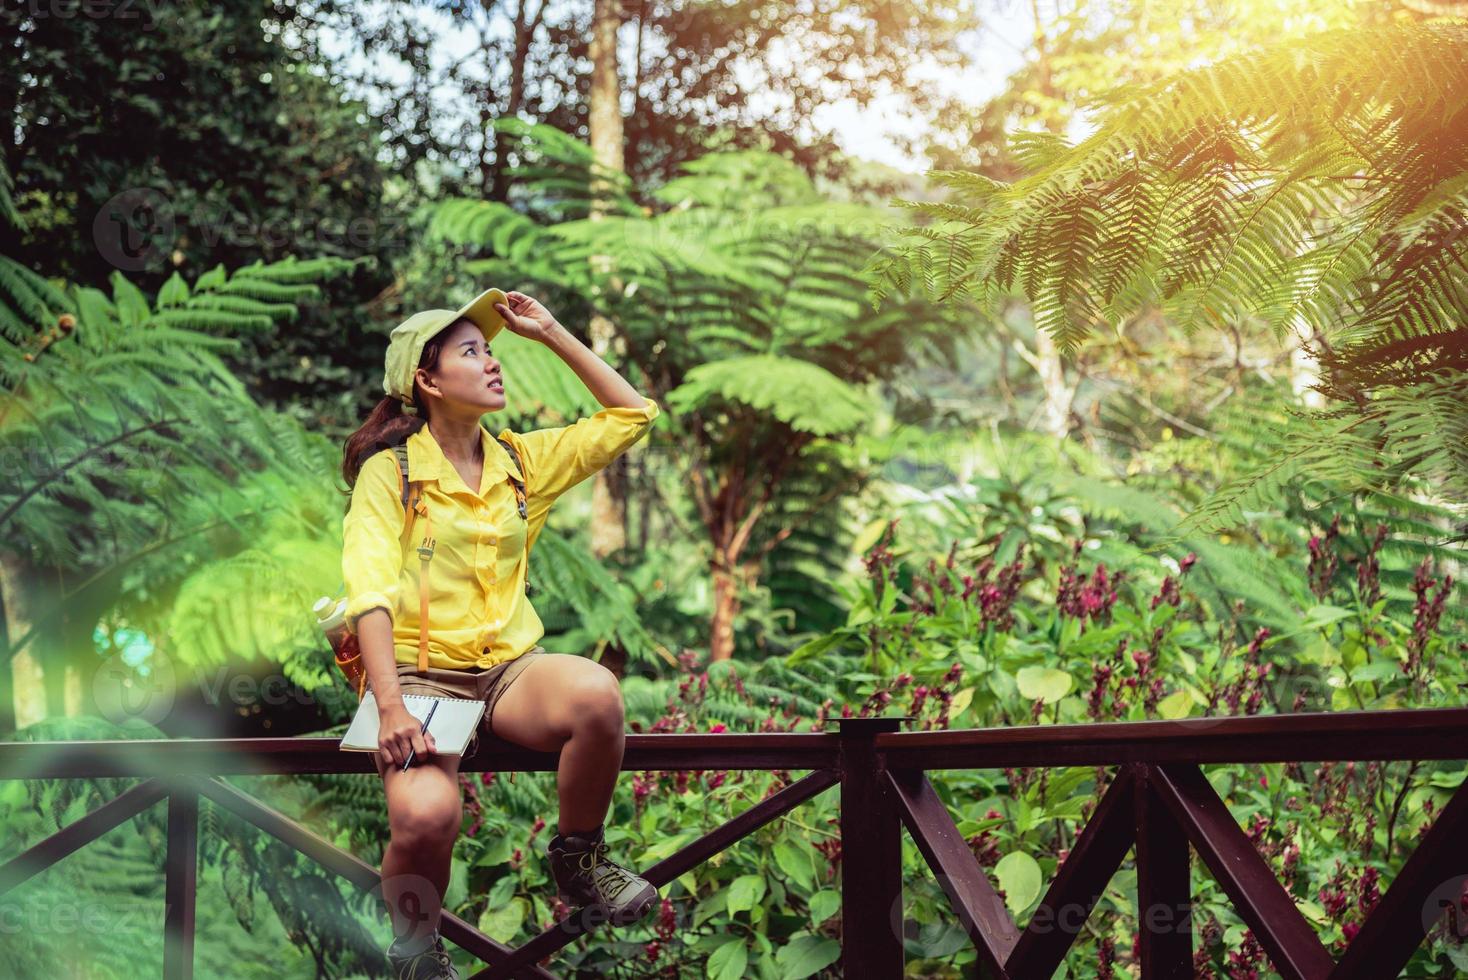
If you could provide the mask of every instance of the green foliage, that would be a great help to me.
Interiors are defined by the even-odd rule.
[[[953,195],[952,202],[910,205],[934,223],[900,232],[915,242],[873,260],[872,299],[919,282],[945,300],[968,295],[988,302],[1017,288],[1030,298],[1039,324],[1065,348],[1155,305],[1189,331],[1249,321],[1312,338],[1325,370],[1319,387],[1342,404],[1298,428],[1282,455],[1211,506],[1222,513],[1239,506],[1250,485],[1267,493],[1301,470],[1325,467],[1364,486],[1388,486],[1404,474],[1440,480],[1446,492],[1461,497],[1467,484],[1460,451],[1464,409],[1462,316],[1468,301],[1461,279],[1468,186],[1468,146],[1461,138],[1468,113],[1468,26],[1448,20],[1327,32],[1234,56],[1120,95],[1103,110],[1096,132],[1072,148],[1054,136],[1025,136],[1015,153],[1029,172],[1011,185],[960,171],[933,174]]]
[[[557,650],[589,652],[613,641],[637,661],[650,662],[653,658],[654,639],[642,622],[635,595],[582,545],[553,534],[537,538],[533,561],[535,565],[534,581],[537,589],[544,589],[552,601],[568,607],[577,617],[576,627],[558,635],[554,643]]]
[[[773,155],[749,152],[708,155],[657,192],[668,210],[646,215],[613,190],[611,213],[597,219],[577,217],[587,193],[586,151],[546,132],[549,139],[526,139],[539,168],[522,176],[523,204],[515,208],[494,202],[449,200],[435,210],[430,232],[475,254],[463,267],[476,278],[549,296],[561,319],[558,295],[610,318],[629,360],[668,407],[672,441],[697,451],[679,454],[679,482],[694,487],[696,518],[725,563],[746,565],[741,599],[761,604],[758,582],[764,559],[799,529],[805,550],[840,551],[839,538],[810,541],[821,529],[840,536],[842,521],[816,521],[824,496],[807,506],[791,498],[793,487],[840,488],[857,473],[853,458],[824,450],[852,439],[872,416],[870,383],[889,378],[952,340],[944,314],[916,301],[873,315],[864,310],[861,266],[875,247],[884,215],[874,208],[828,201],[799,169]],[[524,363],[529,405],[564,417],[574,409],[563,370],[510,344],[505,352],[509,372]],[[830,603],[829,568],[783,555],[782,584]]]
[[[862,426],[870,418],[871,406],[859,391],[819,366],[789,358],[764,355],[727,358],[690,368],[682,385],[667,394],[670,407],[680,413],[706,411],[722,403],[738,403],[772,415],[792,429],[824,436],[850,432]]]
[[[231,276],[216,268],[189,287],[180,280],[170,282],[155,306],[121,275],[114,277],[111,297],[95,289],[55,286],[0,256],[0,313],[9,343],[0,349],[0,376],[6,379],[6,395],[0,406],[0,446],[14,476],[0,493],[0,516],[13,550],[33,565],[64,567],[69,581],[59,594],[33,597],[42,611],[31,627],[49,629],[47,618],[92,603],[91,594],[116,597],[126,577],[143,573],[152,595],[165,594],[193,569],[192,550],[204,538],[222,544],[229,530],[243,536],[260,516],[314,492],[300,480],[323,467],[322,446],[292,423],[258,408],[220,357],[238,344],[223,333],[272,325],[288,306],[316,294],[315,280],[347,272],[353,263],[331,260],[254,265]],[[222,657],[227,638],[210,655],[198,647],[200,664]],[[320,524],[299,520],[292,530],[310,537]],[[252,620],[248,615],[229,623],[229,632]],[[12,636],[12,650],[32,637]],[[216,305],[228,297],[230,310]]]

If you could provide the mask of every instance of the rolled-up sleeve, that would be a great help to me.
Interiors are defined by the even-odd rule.
[[[354,489],[349,510],[343,521],[343,576],[347,595],[346,621],[350,631],[356,634],[358,617],[375,608],[385,608],[393,621],[397,621],[401,594],[403,509],[401,502],[396,457],[390,452],[381,452],[369,458],[363,465]]]
[[[535,430],[522,434],[508,433],[520,452],[528,495],[532,502],[546,506],[562,494],[609,464],[647,434],[660,412],[658,402],[644,396],[644,406],[636,408],[607,407],[568,426]]]

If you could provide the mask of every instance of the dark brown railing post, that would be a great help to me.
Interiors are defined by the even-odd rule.
[[[897,802],[884,772],[880,771],[874,738],[880,733],[897,732],[904,717],[839,718],[840,811],[842,850],[842,975],[849,980],[900,977],[904,971],[904,951],[901,933],[901,826]]]
[[[193,962],[198,853],[197,849],[199,794],[192,786],[186,785],[175,788],[168,798],[165,900],[164,980],[191,980]]]
[[[1184,830],[1152,786],[1155,770],[1150,766],[1140,765],[1132,769],[1136,779],[1135,801],[1138,938],[1142,980],[1189,980],[1193,977],[1192,956],[1190,849]]]

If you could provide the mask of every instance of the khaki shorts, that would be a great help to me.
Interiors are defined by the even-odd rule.
[[[516,658],[485,669],[478,668],[450,669],[428,667],[426,676],[419,673],[416,664],[397,663],[396,667],[401,692],[444,696],[484,701],[485,711],[478,728],[464,751],[464,757],[472,756],[478,746],[481,732],[493,740],[510,745],[492,732],[491,719],[495,704],[524,669],[536,660],[551,656],[542,646],[537,645]]]

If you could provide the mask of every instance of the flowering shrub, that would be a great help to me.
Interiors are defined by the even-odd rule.
[[[845,626],[806,644],[784,659],[700,667],[693,651],[684,652],[677,677],[662,684],[662,708],[637,714],[630,708],[639,687],[629,679],[629,728],[643,733],[822,731],[832,718],[909,714],[912,730],[1459,704],[1464,680],[1462,626],[1445,622],[1454,583],[1425,560],[1413,570],[1410,596],[1383,584],[1384,533],[1373,531],[1353,550],[1337,522],[1309,542],[1299,590],[1315,602],[1290,630],[1262,627],[1239,601],[1221,619],[1188,585],[1207,569],[1192,553],[1165,564],[1161,576],[1086,564],[1079,543],[1053,569],[1021,552],[1002,564],[990,557],[961,568],[954,549],[911,567],[898,558],[895,521],[864,557],[865,576]],[[841,925],[839,892],[842,852],[835,795],[826,793],[664,888],[660,913],[639,926],[599,935],[593,950],[571,954],[577,967],[608,976],[722,977],[836,975]],[[1208,777],[1327,945],[1338,955],[1464,774],[1461,765],[1371,763],[1211,766]],[[929,775],[969,845],[1022,925],[1108,784],[1108,769],[1019,769],[996,772],[942,771]],[[791,772],[635,772],[622,780],[608,825],[616,850],[645,868],[795,780]],[[973,971],[974,954],[915,847],[904,843],[906,939],[912,976],[959,976]],[[1196,975],[1234,980],[1271,975],[1262,949],[1201,865],[1194,876]],[[1072,977],[1115,977],[1135,973],[1134,871],[1127,864],[1117,875],[1068,959]],[[502,885],[501,906],[517,895],[537,916],[524,916],[521,939],[565,913],[535,896],[554,892],[531,855],[543,825],[507,827],[515,889]],[[1444,923],[1417,954],[1412,975],[1448,977],[1468,970],[1468,946]],[[486,774],[473,826],[491,809],[494,779]]]

